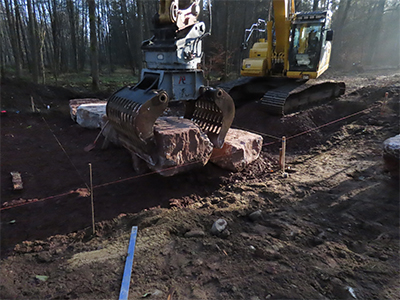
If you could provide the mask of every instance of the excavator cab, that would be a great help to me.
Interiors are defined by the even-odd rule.
[[[292,23],[291,31],[289,41],[290,43],[288,57],[288,64],[287,77],[292,78],[300,78],[305,79],[316,78],[328,68],[331,48],[332,32],[329,27],[330,25],[331,14],[328,10],[323,12],[318,12],[300,13],[296,14]]]

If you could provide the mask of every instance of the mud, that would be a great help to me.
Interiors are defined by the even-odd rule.
[[[169,178],[154,174],[134,174],[129,153],[115,146],[103,151],[98,147],[87,153],[82,148],[93,142],[99,130],[82,129],[70,119],[67,101],[80,95],[67,90],[21,83],[13,80],[3,81],[1,86],[2,110],[8,110],[1,117],[1,241],[0,294],[2,299],[111,299],[118,298],[131,226],[139,226],[130,291],[130,299],[212,299],[399,299],[399,184],[384,168],[382,157],[382,144],[384,140],[399,133],[399,107],[400,75],[375,72],[351,77],[333,77],[346,82],[348,92],[338,100],[326,105],[280,119],[268,116],[250,102],[237,112],[234,125],[264,134],[264,146],[260,158],[242,172],[230,173],[210,164],[203,168]],[[288,136],[287,149],[288,178],[283,178],[277,163],[281,136]],[[96,235],[92,235],[90,198],[86,187],[89,183],[89,162],[93,168]],[[213,222],[221,217],[229,223],[223,236],[215,236],[210,233]],[[20,171],[24,187],[22,191],[12,190],[11,171]],[[31,112],[31,95],[41,112]],[[259,209],[262,213],[256,218],[248,216]],[[190,231],[203,232],[191,237]],[[79,94],[83,97],[100,96]]]

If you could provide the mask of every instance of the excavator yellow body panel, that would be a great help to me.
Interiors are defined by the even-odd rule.
[[[268,42],[262,39],[260,41],[254,44],[249,53],[249,58],[244,59],[242,64],[241,75],[244,76],[265,76],[267,68],[268,46]]]

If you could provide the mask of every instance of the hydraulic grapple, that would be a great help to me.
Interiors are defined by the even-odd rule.
[[[205,30],[205,23],[196,21],[199,11],[199,0],[184,1],[172,0],[160,1],[160,9],[154,20],[154,37],[141,43],[147,68],[142,69],[140,82],[136,85],[124,87],[113,94],[109,99],[107,105],[107,116],[111,125],[125,140],[129,140],[129,147],[136,152],[150,157],[156,147],[154,139],[154,125],[157,118],[163,114],[170,102],[185,102],[185,108],[184,117],[193,121],[207,134],[214,147],[221,148],[228,130],[232,123],[235,112],[234,101],[223,89],[216,89],[206,86],[203,71],[198,68],[203,55],[202,48],[202,39],[209,34]]]

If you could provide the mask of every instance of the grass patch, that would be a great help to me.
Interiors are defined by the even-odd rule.
[[[58,86],[75,89],[91,90],[92,80],[89,69],[88,69],[78,73],[63,73],[58,75],[57,78],[50,72],[46,71],[44,85]],[[126,85],[132,85],[138,82],[139,77],[133,75],[131,69],[118,68],[111,73],[109,72],[100,72],[99,81],[100,79],[100,91],[112,92]],[[32,82],[32,75],[25,68],[21,73],[20,79],[28,82]],[[11,69],[7,69],[4,73],[5,76],[14,78],[15,70]],[[40,80],[39,83],[43,83]]]
[[[101,72],[99,77],[100,83],[100,91],[112,91],[117,89],[123,86],[131,85],[137,82],[139,78],[137,76],[133,76],[131,70],[127,69],[117,69],[111,73]],[[91,89],[92,79],[91,75],[89,70],[78,73],[68,73],[60,74],[56,80],[53,75],[49,75],[46,79],[46,84],[53,85],[62,86],[68,88],[80,88]]]

